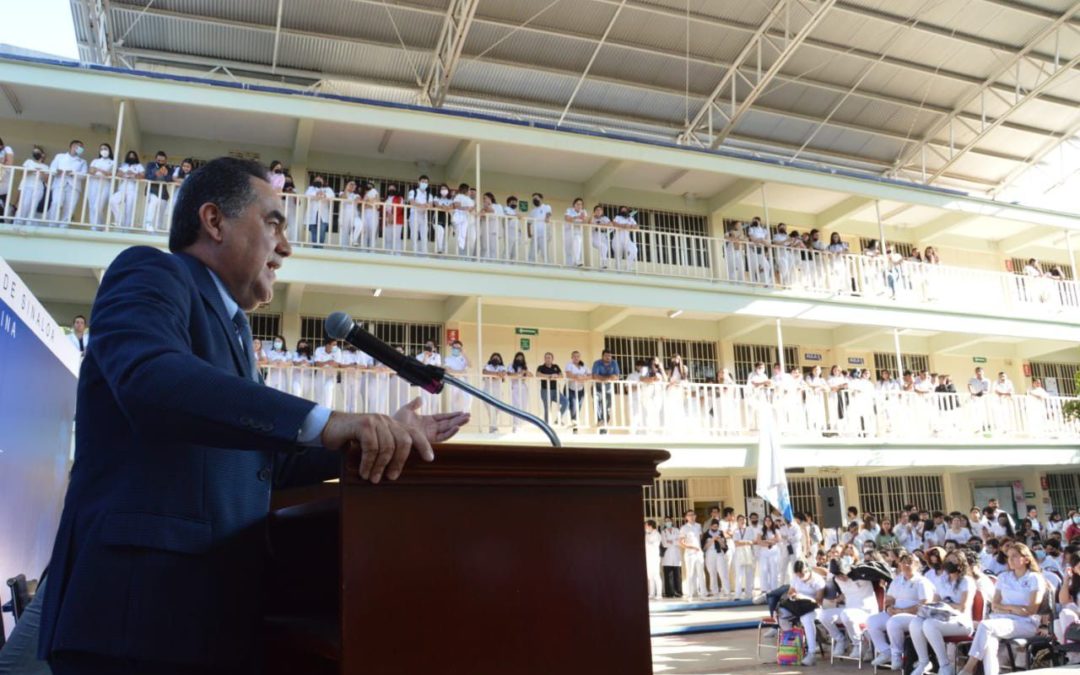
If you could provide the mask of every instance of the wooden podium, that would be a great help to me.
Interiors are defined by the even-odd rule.
[[[267,644],[271,669],[276,672],[339,673],[346,675],[492,675],[647,674],[652,672],[642,517],[642,485],[651,484],[668,453],[662,451],[482,446],[450,444],[436,448],[436,462],[428,464],[412,458],[398,481],[372,485],[358,479],[358,457],[346,457],[340,483],[278,494],[271,523],[274,570]]]

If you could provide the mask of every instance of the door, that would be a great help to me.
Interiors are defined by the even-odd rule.
[[[974,495],[975,503],[980,509],[985,508],[989,499],[993,497],[997,498],[1000,508],[1011,515],[1015,520],[1018,516],[1014,499],[1012,485],[1009,483],[1000,483],[998,484],[976,484],[974,488]]]

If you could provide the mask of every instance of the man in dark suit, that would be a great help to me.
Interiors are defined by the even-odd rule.
[[[57,675],[119,673],[242,673],[255,671],[267,515],[272,488],[321,481],[339,474],[340,450],[353,446],[362,449],[361,476],[374,482],[397,478],[411,450],[432,461],[431,443],[449,438],[469,419],[465,414],[418,416],[418,399],[392,416],[342,414],[262,385],[253,355],[251,333],[244,313],[270,300],[276,271],[291,252],[280,202],[259,163],[220,157],[191,174],[177,198],[168,254],[149,247],[133,247],[117,257],[104,277],[94,305],[95,339],[84,359],[79,379],[75,460],[50,567],[43,611],[39,652]]]

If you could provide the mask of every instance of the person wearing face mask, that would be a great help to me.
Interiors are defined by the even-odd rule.
[[[611,253],[611,241],[614,229],[611,225],[612,221],[605,213],[602,205],[596,205],[593,209],[591,218],[589,222],[592,227],[591,242],[592,246],[597,249],[598,253],[600,269],[607,269]]]
[[[428,243],[429,229],[429,210],[432,200],[432,195],[430,191],[430,181],[427,175],[420,175],[418,181],[417,186],[409,190],[407,194],[407,203],[409,207],[409,233],[413,248],[413,252],[420,252],[427,253],[429,249]]]
[[[532,207],[529,212],[527,223],[528,235],[531,239],[531,243],[528,258],[529,262],[541,262],[546,264],[548,262],[549,234],[548,226],[551,218],[552,210],[550,206],[544,202],[542,193],[533,193],[531,197]]]
[[[144,210],[144,229],[150,233],[162,230],[162,221],[167,211],[170,195],[168,186],[172,181],[174,167],[168,164],[167,154],[163,151],[158,151],[155,155],[155,160],[145,165],[145,179],[151,182],[146,186],[147,193]]]
[[[378,245],[378,230],[380,213],[382,209],[380,194],[374,183],[365,181],[361,183],[360,190],[362,194],[361,199],[362,206],[361,221],[361,228],[354,238],[353,244],[364,248],[373,249]]]
[[[286,344],[283,336],[277,334],[271,341],[266,353],[268,362],[267,367],[266,384],[280,391],[289,391],[288,380],[290,374],[288,368],[292,359],[286,348]]]
[[[664,598],[682,598],[682,581],[681,577],[682,557],[682,551],[679,545],[680,534],[678,529],[674,527],[672,519],[669,515],[665,519],[663,529],[661,533],[664,550],[662,561],[664,588]]]
[[[314,399],[315,394],[313,365],[314,359],[314,352],[309,341],[302,339],[296,343],[296,348],[291,354],[291,391],[294,395],[310,399]]]
[[[287,225],[286,235],[289,242],[296,242],[300,241],[300,234],[302,225],[301,220],[298,216],[300,198],[296,193],[294,178],[289,174],[285,173],[281,194]]]
[[[453,204],[453,200],[450,195],[450,191],[446,183],[439,186],[438,195],[433,201],[435,212],[434,228],[435,236],[435,252],[439,254],[446,254],[446,230],[449,225],[450,214]]]
[[[375,365],[374,359],[366,353],[359,350],[354,345],[348,345],[342,354],[342,387],[344,394],[344,403],[346,412],[361,412],[387,414],[390,410],[388,403],[389,382],[387,377],[375,377],[373,372]]]
[[[53,176],[50,190],[48,214],[47,216],[50,221],[63,227],[70,223],[81,194],[82,186],[82,178],[88,171],[87,162],[81,157],[84,153],[84,144],[79,139],[70,142],[68,152],[56,154],[49,168]]]
[[[483,369],[483,387],[485,392],[497,399],[504,400],[503,387],[507,370],[504,364],[502,355],[498,352],[493,352]],[[489,432],[494,434],[498,431],[500,411],[491,405],[485,406],[489,417]]]
[[[480,238],[480,256],[484,258],[502,260],[501,252],[502,226],[503,213],[502,206],[498,204],[494,194],[486,191],[482,197],[481,205],[479,210],[478,231]]]
[[[627,206],[622,206],[613,221],[614,233],[612,240],[612,248],[615,259],[616,269],[632,271],[636,263],[638,252],[638,247],[634,239],[632,230],[640,229],[631,211]]]
[[[105,206],[110,201],[111,195],[111,187],[110,182],[115,164],[111,146],[107,143],[102,143],[99,148],[99,156],[90,161],[89,170],[89,177],[87,183],[87,218],[90,225],[96,229],[102,224]]]
[[[1057,591],[1059,608],[1058,616],[1054,622],[1053,630],[1059,644],[1066,644],[1065,633],[1069,626],[1080,621],[1080,555],[1074,554],[1069,555],[1068,564],[1065,570],[1064,580]],[[1080,663],[1080,653],[1072,652],[1067,654],[1069,664]]]
[[[450,353],[443,362],[447,371],[460,379],[466,380],[470,366],[470,362],[463,349],[463,343],[459,340],[453,340],[450,345]],[[471,405],[472,397],[466,392],[453,386],[450,390],[449,404],[451,412],[468,412]]]
[[[469,249],[470,227],[471,220],[475,211],[475,202],[469,195],[469,186],[465,183],[461,183],[452,201],[453,207],[451,214],[451,223],[454,229],[457,255],[464,256],[472,253]]]
[[[1080,537],[1080,513],[1075,512],[1071,515],[1069,524],[1064,528],[1063,541],[1070,542],[1075,538]]]
[[[563,264],[569,266],[583,266],[583,226],[588,220],[588,215],[584,208],[584,200],[579,197],[574,200],[571,207],[566,210],[563,229],[564,255]]]
[[[46,153],[40,146],[34,146],[32,150],[32,156],[23,163],[24,170],[19,189],[19,196],[15,225],[29,225],[32,219],[36,219],[36,209],[44,194],[47,176],[49,171],[49,166],[43,162]]]
[[[361,220],[357,206],[360,196],[357,191],[356,181],[348,180],[342,193],[338,196],[339,202],[338,228],[339,232],[339,239],[343,245],[356,245],[361,235],[362,227]]]
[[[528,398],[529,391],[526,379],[532,376],[527,364],[525,354],[519,351],[515,354],[512,362],[508,370],[508,375],[510,382],[511,405],[521,410],[528,410]],[[514,417],[512,423],[512,431],[516,433],[521,423],[520,418]]]
[[[832,640],[832,656],[856,656],[860,650],[851,648],[861,644],[864,627],[869,616],[878,612],[878,607],[873,582],[864,579],[854,580],[849,577],[854,561],[849,557],[829,560],[830,579],[834,582],[839,593],[836,606],[821,610],[820,620]],[[841,625],[846,629],[843,633],[839,630]]]
[[[335,339],[328,339],[322,346],[315,350],[314,364],[318,369],[315,379],[316,399],[321,405],[333,409],[335,404],[338,375],[338,371],[343,361],[342,352]]]
[[[139,159],[138,153],[130,149],[125,156],[124,162],[116,168],[116,177],[121,180],[115,191],[108,200],[109,208],[114,226],[130,229],[133,225],[138,193],[138,182],[144,175],[145,170]]]
[[[679,546],[682,551],[683,563],[686,568],[686,583],[688,587],[686,594],[687,600],[692,601],[695,597],[704,598],[706,594],[704,571],[704,554],[701,546],[702,528],[696,521],[696,513],[692,510],[687,510],[684,517],[685,521],[679,531]]]
[[[404,250],[404,236],[405,211],[403,200],[398,191],[397,185],[391,183],[387,185],[387,194],[384,207],[383,221],[384,225],[384,245],[392,252],[398,253]]]
[[[703,536],[703,546],[705,553],[704,567],[708,585],[708,597],[719,597],[721,587],[719,571],[719,563],[721,556],[726,556],[727,544],[724,534],[720,532],[718,519],[709,519],[709,529]]]
[[[506,203],[502,210],[503,219],[501,219],[506,247],[505,259],[509,261],[517,261],[519,257],[519,242],[524,241],[521,232],[521,222],[518,216],[519,199],[512,195],[507,197]]]
[[[415,356],[417,360],[427,365],[442,366],[442,359],[434,343],[430,340],[425,343],[422,351]],[[422,410],[434,413],[438,405],[438,395],[421,390]]]
[[[794,266],[794,260],[792,252],[789,247],[791,239],[789,238],[786,223],[779,223],[776,231],[772,237],[772,243],[781,285],[784,287],[790,287],[792,280],[792,274]]]
[[[732,542],[734,546],[734,557],[733,562],[735,581],[734,594],[745,600],[750,600],[753,594],[756,559],[754,553],[754,543],[759,539],[759,532],[757,528],[748,525],[745,515],[738,515],[736,522],[736,528],[732,537]]]
[[[174,168],[172,176],[172,183],[176,186],[172,201],[168,204],[169,224],[172,220],[172,213],[178,201],[185,182],[187,178],[194,169],[194,163],[192,158],[184,158],[178,167]]]
[[[308,227],[309,239],[317,248],[321,248],[321,244],[325,243],[330,222],[332,202],[335,196],[334,190],[326,185],[324,177],[317,174],[305,192],[305,197],[308,204],[305,216],[305,221]]]
[[[971,575],[966,558],[956,554],[950,554],[946,559],[942,568],[946,576],[937,584],[934,601],[940,604],[941,612],[936,612],[937,616],[926,615],[918,618],[910,624],[909,631],[918,658],[911,675],[923,675],[930,672],[931,662],[929,649],[933,649],[939,665],[938,675],[953,675],[953,670],[947,655],[945,637],[959,636],[968,637],[974,633],[972,611],[975,596],[978,592],[975,582]]]
[[[805,560],[796,560],[793,567],[791,583],[788,592],[787,598],[789,602],[809,603],[811,610],[796,617],[786,603],[781,603],[779,616],[781,629],[789,630],[797,623],[802,625],[806,638],[806,655],[801,662],[805,666],[813,666],[816,660],[817,644],[817,629],[815,625],[821,614],[821,607],[825,591],[825,581]]]
[[[269,170],[269,181],[273,189],[277,192],[282,192],[285,184],[285,169],[282,163],[278,160],[273,160],[270,165]]]

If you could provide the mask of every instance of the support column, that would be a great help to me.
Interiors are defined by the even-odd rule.
[[[482,322],[482,309],[483,301],[482,296],[478,296],[476,303],[477,307],[476,318],[477,325],[476,332],[476,349],[474,361],[474,368],[476,372],[476,382],[479,387],[482,383],[483,353]]]
[[[875,199],[875,211],[879,233],[879,252],[884,255],[886,248],[885,232],[880,210],[880,201]]]
[[[902,359],[902,355],[900,345],[899,332],[899,328],[894,328],[893,334],[895,354],[897,362],[897,371],[894,376],[899,379],[902,377],[903,370]]]
[[[118,113],[118,118],[113,147],[113,166],[109,182],[109,195],[112,195],[117,189],[116,175],[120,161],[121,153],[121,143],[126,107],[126,99],[121,99],[119,104]],[[105,215],[104,226],[107,232],[111,224],[112,210],[108,202],[104,205]]]
[[[1073,272],[1073,280],[1076,281],[1078,272],[1077,266],[1077,262],[1071,239],[1071,230],[1065,229],[1065,240],[1070,262]]]
[[[768,205],[766,190],[766,184],[762,182],[761,187],[761,191],[764,215],[764,223],[767,229],[770,225]]]
[[[777,318],[776,321],[776,330],[778,349],[778,361],[781,368],[781,372],[787,372],[784,353],[784,346],[781,319]]]

